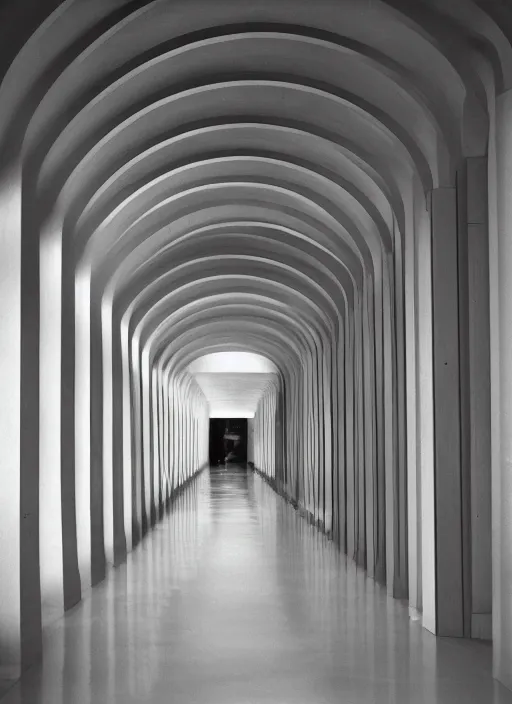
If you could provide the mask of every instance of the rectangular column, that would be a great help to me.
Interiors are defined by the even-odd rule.
[[[436,631],[438,635],[455,637],[464,635],[462,536],[462,499],[460,404],[459,316],[457,192],[455,188],[439,188],[433,190],[431,201],[432,268],[434,399],[434,443],[436,590]]]
[[[20,625],[21,618],[20,589],[20,552],[21,546],[20,523],[20,491],[21,487],[20,464],[20,440],[21,320],[21,186],[18,174],[9,174],[9,179],[4,179],[0,195],[0,317],[3,332],[0,336],[0,394],[4,402],[0,404],[0,438],[2,449],[2,460],[0,464],[0,563],[2,567],[2,578],[0,582],[0,627],[2,634],[0,645],[0,677],[5,680],[18,677],[21,660]]]
[[[492,268],[490,283],[491,301],[495,304],[491,310],[493,350],[492,368],[493,382],[492,396],[493,424],[492,516],[493,526],[493,655],[495,676],[508,687],[512,688],[512,458],[512,245],[512,131],[510,127],[512,119],[512,89],[497,98],[496,133],[491,129],[489,148],[489,158],[495,170],[489,169],[489,184]]]
[[[490,640],[492,636],[492,600],[491,481],[491,419],[490,396],[490,315],[489,292],[489,254],[487,188],[487,157],[467,158],[467,166],[465,175],[467,235],[467,274],[468,294],[467,327],[468,371],[469,383],[468,434],[469,475],[470,487],[468,511],[470,527],[468,538],[470,557],[468,566],[471,589],[467,589],[470,597],[469,629],[471,637]]]
[[[418,451],[418,441],[420,436],[417,430],[417,422],[420,397],[418,379],[418,366],[417,323],[418,305],[416,265],[418,231],[415,226],[415,209],[426,210],[422,191],[418,203],[416,183],[411,182],[409,189],[409,199],[406,205],[403,237],[404,247],[404,309],[405,325],[404,329],[405,341],[406,401],[407,499],[408,590],[409,610],[412,617],[417,619],[421,608],[421,553],[420,488],[420,457]]]
[[[421,183],[415,183],[414,218],[414,228],[416,241],[415,268],[417,307],[416,327],[417,343],[417,388],[419,401],[417,407],[417,427],[418,443],[417,453],[419,468],[419,501],[420,531],[419,553],[422,557],[419,566],[421,582],[420,587],[422,618],[423,627],[434,633],[436,632],[436,583],[435,512],[434,449],[434,419],[432,339],[433,318],[432,313],[432,245],[430,215],[430,193],[428,209]]]
[[[2,451],[0,466],[0,679],[13,680],[19,676],[21,669],[33,663],[41,654],[41,608],[39,563],[38,416],[38,358],[39,260],[37,243],[22,239],[21,176],[19,166],[13,166],[8,173],[4,173],[0,188],[0,399],[0,440]],[[5,154],[5,164],[9,163],[9,157]]]
[[[395,541],[394,570],[394,598],[408,599],[408,538],[407,450],[406,385],[405,329],[404,264],[404,245],[399,240],[397,229],[395,222],[394,227],[395,246],[394,251],[394,282],[395,292],[394,315],[394,332],[396,343],[395,354],[396,414],[396,454],[395,497],[394,504],[396,520],[394,534]]]

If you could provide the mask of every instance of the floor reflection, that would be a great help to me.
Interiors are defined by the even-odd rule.
[[[34,669],[0,701],[4,704],[128,704],[177,702],[181,704],[364,704],[440,704],[467,703],[512,704],[512,695],[491,679],[491,648],[481,643],[435,638],[409,619],[406,607],[391,599],[280,498],[260,478],[240,467],[226,466],[205,472],[175,500],[170,513],[121,568],[117,569],[82,604],[46,632],[44,665]]]

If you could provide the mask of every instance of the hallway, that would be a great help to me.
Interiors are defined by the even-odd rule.
[[[406,606],[391,598],[284,501],[258,475],[234,465],[205,471],[178,497],[169,514],[119,568],[115,570],[81,604],[46,631],[42,672],[36,665],[1,702],[5,704],[169,704],[451,704],[511,704],[512,694],[491,678],[491,646],[470,640],[438,639],[409,618]]]
[[[15,0],[0,0],[0,626],[0,686],[11,701],[72,703],[177,701],[219,702],[476,702],[508,702],[512,688],[512,2],[505,0]],[[247,463],[257,475],[207,468],[225,461]]]

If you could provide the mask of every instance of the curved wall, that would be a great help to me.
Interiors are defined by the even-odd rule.
[[[496,350],[508,359],[508,322],[489,315],[507,297],[507,269],[498,251],[499,238],[508,238],[508,105],[512,77],[511,13],[499,3],[465,0],[458,3],[392,1],[100,0],[37,3],[37,22],[15,15],[0,53],[0,409],[2,480],[13,488],[1,498],[0,562],[7,567],[0,583],[3,671],[14,675],[41,653],[41,626],[75,604],[89,587],[104,578],[108,564],[117,565],[160,515],[171,492],[207,463],[208,405],[188,366],[205,353],[253,351],[273,361],[278,372],[264,391],[254,420],[254,464],[326,528],[344,551],[389,590],[408,601],[425,626],[440,636],[490,636],[493,606],[497,676],[512,684],[512,613],[505,599],[511,582],[497,564],[512,565],[507,550],[508,491],[494,495],[495,599],[492,605],[491,554],[491,417],[494,419],[492,442],[495,488],[503,478],[509,384]],[[17,1],[35,19],[33,2]]]

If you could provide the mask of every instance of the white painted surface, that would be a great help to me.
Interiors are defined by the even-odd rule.
[[[75,491],[77,530],[77,544],[78,560],[82,589],[87,592],[91,585],[91,478],[90,469],[91,454],[90,447],[90,333],[89,328],[90,302],[90,278],[85,271],[77,277],[75,287],[75,390]]]
[[[418,348],[419,352],[418,367],[419,407],[418,411],[421,472],[421,521],[422,587],[422,601],[423,627],[436,634],[436,594],[435,507],[434,452],[433,374],[432,353],[431,250],[430,235],[429,230],[430,224],[428,212],[418,204],[417,221],[418,244],[417,249],[418,303]]]
[[[272,374],[250,373],[197,373],[193,376],[202,390],[210,406],[210,417],[233,417],[253,417],[259,401],[274,377]]]
[[[200,357],[189,365],[188,369],[192,374],[207,373],[242,373],[269,374],[276,373],[277,369],[274,363],[261,355],[253,353],[236,351],[232,352],[227,351],[209,354]]]
[[[304,508],[330,522],[330,480],[338,422],[347,422],[346,454],[333,469],[346,479],[347,548],[361,563],[378,563],[374,483],[384,470],[375,459],[373,401],[381,388],[395,392],[374,360],[383,347],[385,374],[393,374],[391,361],[398,345],[398,397],[385,401],[386,508],[389,582],[405,575],[405,503],[408,498],[411,602],[422,607],[425,627],[436,630],[436,519],[446,517],[449,506],[436,513],[433,450],[435,423],[433,401],[431,292],[428,217],[411,195],[412,178],[422,192],[453,185],[453,166],[460,163],[458,136],[464,131],[464,146],[486,145],[485,108],[473,87],[479,80],[474,33],[495,47],[505,87],[511,83],[512,50],[495,19],[467,0],[449,5],[426,0],[432,21],[424,32],[425,4],[366,3],[362,13],[360,0],[327,1],[263,0],[256,7],[240,0],[151,2],[141,9],[122,2],[107,24],[102,20],[111,9],[99,0],[62,6],[14,57],[31,32],[28,0],[19,0],[21,22],[15,14],[2,43],[9,72],[1,87],[0,140],[9,124],[14,156],[3,154],[0,192],[1,390],[8,402],[0,412],[0,435],[6,448],[3,462],[15,504],[2,504],[0,555],[10,575],[0,594],[10,613],[0,612],[0,628],[18,649],[19,629],[38,628],[36,607],[20,626],[20,500],[38,466],[20,468],[20,412],[31,407],[31,383],[41,389],[40,411],[42,500],[41,575],[46,586],[49,566],[65,561],[63,576],[71,572],[77,554],[83,588],[90,586],[92,553],[97,580],[102,578],[102,553],[111,562],[119,529],[127,543],[161,504],[160,491],[166,473],[175,488],[206,459],[206,403],[202,392],[184,370],[199,352],[239,345],[274,360],[276,367],[250,370],[227,356],[218,369],[196,369],[210,398],[210,414],[255,416],[255,458]],[[59,405],[59,293],[55,281],[42,279],[41,335],[42,383],[37,366],[20,373],[20,237],[29,262],[45,223],[58,211],[65,217],[67,238],[80,250],[88,242],[95,287],[91,292],[89,274],[76,273],[75,366],[75,476],[77,533],[62,531],[56,552],[49,549],[58,532],[58,478],[66,464],[59,451],[62,433],[55,421]],[[500,456],[498,424],[508,435],[509,288],[507,278],[510,212],[508,98],[503,96],[499,144],[502,253],[492,242],[493,329],[494,557],[497,672],[512,672],[510,597],[508,440]],[[111,360],[111,346],[120,330],[89,328],[111,283],[118,324],[124,320],[122,353]],[[226,24],[244,26],[255,18],[264,24],[300,25],[305,31],[221,33]],[[178,46],[149,61],[139,61],[156,48],[213,27],[221,34]],[[396,263],[396,279],[380,301],[380,271],[387,256]],[[124,497],[115,495],[112,456],[120,450],[124,461]],[[25,202],[21,203],[21,170],[10,171],[19,155],[30,158],[35,148],[40,158],[23,164]],[[405,282],[400,259],[404,244],[393,229],[405,210]],[[245,78],[220,84],[210,78],[231,73],[234,63]],[[405,499],[403,452],[406,439],[410,493]],[[381,324],[370,316],[393,305],[395,314]],[[279,367],[279,389],[259,383]],[[445,47],[455,47],[464,68],[462,75]],[[61,264],[72,276],[76,262],[72,254]],[[404,305],[408,346],[400,344]],[[37,219],[22,233],[22,212]],[[62,50],[68,42],[84,50],[76,56]],[[409,375],[405,403],[401,375],[405,366]],[[346,336],[335,334],[341,320],[348,320]],[[104,430],[103,447],[95,446],[98,426]],[[498,277],[502,328],[497,325]],[[112,406],[121,384],[122,408]],[[121,499],[125,517],[112,516]],[[119,67],[115,85],[109,82],[112,68]],[[70,527],[74,506],[65,503]],[[395,415],[401,437],[395,447]],[[122,432],[112,428],[122,413]],[[398,492],[393,470],[400,470]],[[446,26],[446,12],[456,19]],[[38,4],[42,19],[46,0]]]
[[[62,250],[60,233],[51,233],[41,242],[40,263],[40,311],[41,321],[40,344],[40,435],[39,458],[40,502],[40,551],[41,591],[43,624],[49,623],[62,615],[64,610],[63,595],[63,543],[61,508],[62,501],[61,476],[61,434],[60,425],[61,403],[61,298]]]
[[[493,636],[495,652],[495,672],[501,681],[512,689],[512,462],[512,364],[512,317],[509,312],[512,295],[512,201],[510,196],[512,188],[512,132],[510,128],[512,117],[512,90],[498,98],[496,115],[497,125],[496,146],[498,169],[498,193],[499,315],[500,347],[499,351],[500,369],[499,377],[500,419],[499,448],[499,462],[493,473],[493,529],[493,574],[494,578],[493,597]]]
[[[188,366],[188,370],[194,377],[205,396],[209,405],[211,418],[253,418],[258,404],[268,385],[272,381],[277,370],[275,364],[263,356],[254,353],[235,351],[227,351],[202,356]]]
[[[17,168],[3,175],[0,185],[0,295],[0,317],[2,329],[0,336],[0,396],[4,400],[0,405],[0,438],[3,450],[0,466],[0,562],[2,566],[0,581],[0,620],[2,636],[0,640],[0,677],[9,678],[18,676],[20,660],[20,546],[20,392],[20,338],[21,330],[20,307],[21,285],[21,257],[19,236],[21,213],[21,194],[20,173]]]

